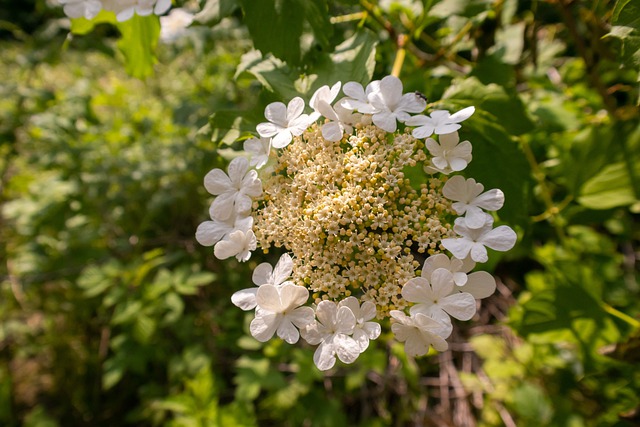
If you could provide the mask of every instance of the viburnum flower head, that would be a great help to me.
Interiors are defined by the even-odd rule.
[[[305,114],[305,101],[298,96],[287,104],[278,101],[265,107],[266,121],[257,125],[257,137],[246,140],[243,146],[250,159],[240,156],[230,161],[228,173],[216,168],[205,177],[205,188],[216,197],[209,212],[212,219],[199,225],[196,238],[203,244],[215,244],[214,255],[221,259],[233,256],[245,262],[258,247],[267,254],[274,250],[285,252],[273,269],[269,263],[258,264],[253,273],[253,287],[235,292],[231,302],[244,310],[256,310],[249,330],[261,342],[276,335],[292,344],[300,337],[316,348],[313,359],[319,370],[333,369],[337,361],[353,363],[389,325],[397,340],[404,343],[408,356],[425,355],[431,347],[440,352],[448,348],[446,340],[453,330],[451,319],[470,320],[476,311],[477,299],[486,298],[496,290],[496,280],[486,271],[471,272],[476,263],[488,260],[486,247],[505,251],[515,244],[516,235],[508,226],[493,227],[493,217],[485,212],[501,209],[505,196],[498,188],[484,192],[484,187],[472,179],[455,175],[471,162],[472,143],[460,140],[457,130],[474,111],[472,106],[451,114],[446,111],[434,111],[428,116],[413,116],[426,108],[426,101],[414,92],[403,94],[403,85],[397,77],[388,76],[364,86],[357,82],[321,86],[310,99],[310,115]],[[414,171],[420,165],[430,174],[407,177],[405,171]]]

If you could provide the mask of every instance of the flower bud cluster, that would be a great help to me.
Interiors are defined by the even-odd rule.
[[[118,22],[122,22],[131,19],[134,14],[145,16],[153,14],[160,15],[164,14],[171,6],[171,0],[58,0],[67,16],[71,18],[80,18],[93,19],[102,10],[110,11],[115,13]]]
[[[216,258],[246,261],[259,246],[265,253],[275,248],[285,251],[275,267],[263,262],[254,270],[253,281],[256,286],[236,292],[231,301],[243,310],[256,310],[249,332],[259,341],[267,341],[275,335],[292,344],[302,338],[311,345],[317,345],[313,360],[320,370],[331,369],[337,360],[351,364],[382,331],[378,320],[391,318],[391,330],[412,357],[426,354],[430,347],[443,352],[453,328],[451,319],[470,320],[476,312],[476,300],[490,296],[497,286],[493,277],[484,271],[470,273],[477,263],[488,261],[487,248],[505,252],[513,247],[517,236],[509,226],[493,227],[494,219],[489,212],[501,209],[505,196],[498,188],[485,191],[482,184],[453,173],[463,170],[473,158],[471,142],[461,141],[457,132],[474,111],[472,106],[451,114],[440,109],[423,116],[427,104],[423,97],[415,93],[403,94],[402,82],[391,75],[365,86],[353,82],[320,87],[309,101],[313,112],[305,113],[305,102],[297,96],[286,105],[276,101],[265,108],[266,121],[257,126],[258,137],[244,141],[244,148],[249,157],[237,157],[230,162],[227,172],[216,168],[205,176],[205,187],[215,198],[210,209],[211,220],[201,223],[195,236],[202,245],[213,246]]]

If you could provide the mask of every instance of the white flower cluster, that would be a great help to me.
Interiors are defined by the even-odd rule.
[[[273,159],[283,158],[277,149],[287,150],[289,145],[300,144],[304,152],[307,141],[321,139],[320,144],[350,152],[354,138],[374,126],[388,133],[423,141],[418,158],[423,159],[425,172],[438,175],[431,178],[430,191],[439,188],[446,203],[428,207],[442,213],[443,219],[456,213],[453,229],[440,226],[434,233],[440,240],[427,246],[429,255],[417,277],[401,279],[397,297],[383,308],[367,294],[353,296],[359,287],[343,291],[339,297],[313,294],[310,302],[310,290],[321,289],[305,280],[293,280],[296,258],[309,257],[309,265],[321,265],[314,254],[283,254],[274,269],[266,262],[254,269],[253,282],[256,286],[236,292],[231,301],[243,310],[256,310],[249,332],[258,340],[264,342],[276,335],[292,345],[301,337],[311,345],[317,345],[313,361],[320,370],[327,370],[334,366],[336,358],[351,364],[381,332],[381,326],[373,318],[391,317],[391,329],[398,341],[404,342],[407,355],[416,356],[427,354],[430,346],[439,351],[448,349],[447,339],[452,331],[452,318],[469,321],[476,313],[476,300],[490,296],[496,288],[495,279],[485,271],[471,272],[476,263],[488,261],[487,247],[499,251],[511,250],[516,240],[516,233],[507,226],[493,227],[494,219],[487,211],[496,211],[504,205],[504,194],[498,188],[484,192],[483,185],[460,175],[446,176],[464,169],[472,158],[470,141],[460,142],[458,131],[461,123],[475,112],[473,106],[452,114],[441,110],[422,115],[427,106],[424,97],[417,93],[403,94],[402,82],[392,75],[364,86],[354,82],[347,83],[341,88],[345,96],[337,100],[341,87],[341,82],[317,90],[309,102],[313,112],[304,114],[305,102],[297,96],[286,105],[276,101],[265,108],[266,121],[256,126],[259,137],[245,141],[244,148],[251,158],[237,157],[231,161],[226,172],[214,168],[204,179],[205,188],[215,197],[210,209],[211,220],[203,222],[197,229],[196,238],[201,244],[214,247],[214,255],[221,260],[234,256],[240,261],[247,261],[264,232],[258,229],[254,232],[254,215],[264,206],[263,183],[254,167],[259,170]],[[368,223],[345,217],[354,215],[350,212],[341,216],[341,222],[320,233],[325,236],[345,236],[340,247],[348,247],[347,239],[359,232],[363,234],[365,244],[371,236],[393,233],[402,236],[401,223],[386,224]],[[384,257],[383,250],[359,246],[344,252],[354,254],[351,259],[330,261],[336,263],[334,271],[345,271],[363,256]],[[284,179],[293,172],[285,167],[269,167],[264,174]],[[398,197],[399,191],[386,183],[377,204],[383,207],[386,197]],[[321,173],[324,165],[315,163],[313,157],[301,163]],[[286,207],[275,208],[274,221],[284,220]],[[398,248],[391,258],[398,262],[411,256],[402,254]],[[310,231],[301,239],[319,239],[316,231]],[[363,145],[380,144],[379,138],[375,137]],[[322,218],[331,217],[328,208],[322,208]],[[339,176],[334,188],[347,185]],[[425,221],[425,215],[418,213],[415,221]],[[410,257],[408,266],[421,266]],[[285,191],[287,187],[279,187],[272,194]],[[398,122],[403,123],[404,133],[398,130]],[[362,202],[356,195],[352,205]],[[454,257],[441,253],[446,248]],[[371,177],[371,183],[376,184],[377,177]]]
[[[115,12],[118,22],[122,22],[131,19],[135,13],[143,17],[151,14],[162,15],[171,7],[171,0],[57,0],[63,7],[65,14],[71,18],[80,18],[93,19],[102,10]]]

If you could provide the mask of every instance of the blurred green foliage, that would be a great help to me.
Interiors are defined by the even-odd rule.
[[[172,426],[400,426],[404,425],[557,426],[631,426],[640,424],[640,287],[638,280],[640,189],[640,118],[638,110],[639,20],[634,0],[540,2],[453,0],[429,1],[265,1],[207,0],[189,32],[171,44],[158,43],[158,17],[145,17],[115,26],[108,15],[98,24],[74,20],[71,35],[60,11],[39,0],[0,9],[0,203],[0,425],[53,426],[167,425]],[[364,82],[386,75],[394,68],[399,50],[406,55],[400,71],[406,90],[424,92],[433,107],[454,110],[473,104],[478,108],[462,135],[473,142],[474,158],[467,172],[489,188],[503,188],[507,201],[499,219],[519,230],[518,247],[487,265],[499,279],[498,294],[486,300],[472,323],[457,325],[450,352],[409,360],[387,330],[355,364],[322,374],[312,365],[312,349],[275,340],[262,345],[246,334],[249,318],[229,302],[233,291],[246,287],[256,264],[279,254],[255,255],[249,263],[220,262],[194,241],[194,230],[206,215],[208,198],[201,179],[213,167],[222,167],[260,120],[266,103],[311,94],[319,86],[339,80]]]

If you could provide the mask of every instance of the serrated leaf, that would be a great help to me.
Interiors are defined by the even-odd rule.
[[[505,88],[496,84],[483,85],[477,78],[471,77],[458,82],[450,87],[443,95],[443,99],[452,99],[463,100],[469,105],[474,105],[477,109],[481,109],[489,112],[495,117],[495,122],[503,125],[507,132],[513,135],[520,135],[531,131],[534,127],[533,123],[527,114],[526,110],[523,103],[520,99],[517,94],[511,91],[507,92]]]
[[[145,314],[140,313],[136,316],[133,331],[133,335],[136,340],[144,344],[148,343],[153,335],[157,327],[157,323],[154,319],[149,316]]]
[[[629,172],[625,162],[619,162],[607,166],[585,183],[581,189],[578,201],[583,206],[593,209],[608,209],[621,206],[631,205],[637,201],[633,189],[629,176]],[[640,175],[640,167],[635,165],[635,172],[636,176]]]
[[[135,14],[130,20],[116,24],[122,36],[117,45],[124,55],[126,60],[126,71],[131,75],[138,78],[143,78],[153,74],[153,66],[157,61],[155,52],[160,32],[160,28],[159,17],[155,15],[141,16]]]
[[[267,90],[277,93],[284,100],[290,100],[299,94],[294,85],[297,73],[288,67],[286,63],[270,55],[262,55],[258,50],[253,50],[243,55],[240,63],[236,71],[235,78],[245,72],[252,74]]]
[[[243,55],[241,63],[236,70],[236,77],[245,72],[250,73],[268,90],[277,94],[284,103],[297,96],[301,96],[308,99],[315,90],[323,85],[332,85],[338,81],[345,83],[349,81],[355,81],[365,85],[371,80],[375,65],[375,50],[377,43],[376,35],[367,30],[361,30],[338,45],[333,53],[319,57],[316,65],[306,70],[306,74],[302,75],[282,61],[270,55],[263,56],[256,50]]]
[[[351,81],[359,82],[364,85],[370,82],[372,78],[375,65],[375,58],[376,48],[378,41],[377,37],[370,31],[364,29],[359,31],[336,47],[335,51],[329,55],[330,61],[326,67],[314,69],[314,73],[321,75],[318,87],[322,84],[330,84],[340,80],[344,83]],[[326,82],[322,80],[323,76],[326,80]]]
[[[329,37],[332,31],[326,0],[309,1],[305,0],[241,0],[244,16],[244,21],[248,28],[256,48],[260,50],[265,55],[269,53],[293,65],[299,65],[302,59],[301,40],[306,22],[313,33],[313,41],[326,50],[329,46]]]
[[[532,184],[531,179],[530,167],[523,152],[517,143],[513,141],[504,129],[489,115],[482,111],[478,111],[465,122],[461,131],[461,139],[468,139],[473,145],[473,159],[465,170],[464,174],[475,179],[484,185],[486,189],[497,188],[501,189],[505,195],[505,203],[498,213],[499,217],[511,226],[518,225],[526,229],[529,223],[528,208]]]
[[[103,390],[108,390],[117,384],[121,380],[123,376],[125,371],[125,367],[121,359],[115,358],[111,358],[106,360],[103,366],[102,382],[102,386]]]

